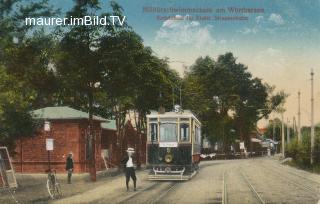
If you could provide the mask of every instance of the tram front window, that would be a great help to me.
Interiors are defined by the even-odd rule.
[[[163,142],[177,142],[177,127],[175,123],[163,123],[161,124],[160,125],[160,141]]]

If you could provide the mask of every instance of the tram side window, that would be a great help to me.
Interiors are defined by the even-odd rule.
[[[189,124],[180,124],[180,141],[184,142],[188,142],[189,140]]]
[[[202,129],[198,128],[198,142],[200,145],[201,141],[201,130]]]
[[[201,138],[201,132],[199,127],[197,125],[195,128],[195,142],[200,143],[200,138],[201,140],[200,136]]]
[[[159,141],[158,140],[158,127],[157,123],[151,123],[150,126],[150,141],[155,142]]]

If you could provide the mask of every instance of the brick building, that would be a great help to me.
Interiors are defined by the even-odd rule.
[[[48,107],[32,111],[35,118],[41,121],[50,121],[50,131],[44,131],[44,127],[40,128],[37,134],[33,136],[24,138],[16,142],[15,154],[13,158],[14,167],[17,172],[40,173],[44,173],[48,168],[48,153],[46,150],[46,139],[49,138],[53,139],[54,143],[54,150],[50,152],[50,160],[51,168],[57,170],[57,172],[64,172],[66,156],[70,151],[73,152],[74,166],[74,173],[89,172],[88,149],[86,140],[87,140],[89,122],[88,119],[88,113],[82,112],[65,106],[63,107]],[[94,131],[96,136],[96,164],[97,170],[101,170],[103,166],[103,161],[101,157],[101,122],[108,122],[103,118],[95,116],[93,118]]]
[[[130,120],[128,120],[125,126],[123,138],[117,134],[116,122],[111,120],[110,123],[102,123],[101,145],[101,149],[105,149],[108,153],[108,163],[110,167],[115,167],[120,165],[120,160],[126,155],[126,151],[129,146],[135,149],[135,157],[137,161],[137,165],[145,164],[146,158],[146,135],[144,134],[138,133],[134,126],[132,124]]]

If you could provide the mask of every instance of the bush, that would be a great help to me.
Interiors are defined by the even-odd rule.
[[[300,144],[299,144],[296,136],[290,143],[286,145],[286,150],[285,152],[287,157],[292,157],[294,164],[302,168],[319,168],[320,164],[320,130],[317,126],[315,133],[315,138],[314,159],[314,164],[312,167],[310,164],[311,143],[310,136],[310,128],[302,130],[302,139]]]
[[[286,155],[287,157],[291,157],[299,166],[301,165],[306,167],[310,166],[310,141],[309,143],[306,137],[304,137],[304,138],[299,145],[297,138],[293,139],[290,143],[286,145]]]

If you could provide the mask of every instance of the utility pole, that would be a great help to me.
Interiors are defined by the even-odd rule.
[[[313,88],[314,78],[313,80],[314,74],[313,69],[311,69],[311,146],[310,163],[313,164],[314,162],[314,157],[313,159],[314,153],[314,139],[315,135],[314,120],[314,86]]]
[[[281,120],[282,126],[281,130],[282,142],[282,155],[284,159],[285,157],[285,140],[284,133],[285,135],[284,130],[284,125],[283,112],[281,112]]]
[[[287,144],[291,143],[290,142],[290,121],[288,117],[287,119]]]
[[[297,131],[296,120],[294,115],[293,118],[292,122],[293,120],[292,124],[293,132],[293,137],[296,133]]]
[[[273,127],[272,136],[273,134],[273,141],[275,141],[275,124],[276,120],[274,119],[272,123]]]
[[[89,159],[90,163],[89,167],[90,177],[91,181],[95,182],[96,180],[96,155],[95,142],[96,144],[95,138],[96,140],[95,136],[93,124],[93,113],[92,109],[93,105],[93,93],[92,89],[91,89],[88,95],[89,95],[89,134]]]
[[[299,90],[298,95],[298,131],[297,129],[298,133],[298,143],[301,143],[301,117],[300,104],[301,94]]]

